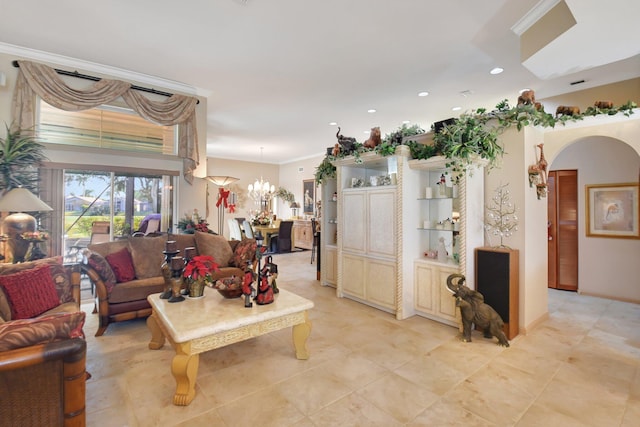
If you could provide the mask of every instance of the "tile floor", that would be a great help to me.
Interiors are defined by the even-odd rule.
[[[293,356],[290,330],[284,330],[201,355],[194,402],[183,408],[171,404],[175,383],[170,371],[173,351],[169,345],[155,352],[147,348],[149,336],[144,319],[111,325],[103,337],[94,338],[97,322],[90,302],[82,305],[88,314],[85,328],[88,342],[87,368],[93,376],[87,383],[87,422],[89,426],[220,426],[224,427],[271,426],[634,426],[640,418],[640,305],[595,298],[559,291],[549,291],[550,319],[525,336],[517,336],[506,349],[474,332],[473,343],[460,342],[455,329],[420,317],[397,321],[393,316],[347,299],[337,299],[333,288],[319,286],[314,265],[309,264],[309,252],[273,256],[280,269],[279,285],[314,301],[315,307],[309,315],[314,325],[308,343],[312,358],[302,362]]]

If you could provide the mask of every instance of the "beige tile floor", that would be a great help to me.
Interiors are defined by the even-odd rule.
[[[188,408],[171,405],[175,385],[170,369],[173,352],[169,345],[158,351],[147,350],[149,336],[144,319],[111,325],[103,337],[93,338],[97,325],[96,315],[89,314],[85,329],[88,342],[87,366],[93,377],[87,382],[87,420],[88,426],[306,426],[637,426],[640,418],[640,306],[559,291],[549,291],[550,319],[528,334],[516,337],[506,349],[474,332],[472,344],[459,341],[456,329],[417,316],[400,322],[393,316],[347,299],[337,299],[333,288],[320,286],[308,252],[273,256],[280,269],[279,285],[314,301],[316,307],[309,313],[314,326],[308,343],[312,358],[304,362],[294,358],[290,330],[284,330],[201,355],[194,402]],[[82,307],[90,314],[93,305],[89,302]]]

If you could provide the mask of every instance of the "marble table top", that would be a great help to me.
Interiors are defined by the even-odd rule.
[[[174,342],[181,343],[208,336],[237,329],[249,325],[304,311],[313,308],[313,302],[281,288],[275,298],[273,303],[265,305],[259,305],[254,302],[251,308],[244,307],[244,296],[233,299],[226,299],[214,289],[206,287],[203,297],[196,299],[187,298],[182,302],[170,303],[165,299],[160,299],[158,294],[149,295],[148,300],[152,307],[156,316],[161,320]]]

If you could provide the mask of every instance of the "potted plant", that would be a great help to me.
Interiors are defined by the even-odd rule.
[[[183,276],[187,281],[187,288],[189,292],[189,296],[192,298],[202,297],[204,292],[204,286],[208,284],[213,287],[213,281],[212,273],[219,271],[219,267],[212,256],[204,255],[198,255],[189,260],[183,271]]]
[[[10,189],[22,186],[32,191],[36,189],[38,179],[37,168],[43,161],[48,160],[44,154],[44,146],[33,137],[18,130],[12,130],[6,125],[6,136],[0,139],[0,190],[6,191]]]

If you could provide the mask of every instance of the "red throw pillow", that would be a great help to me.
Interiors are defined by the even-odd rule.
[[[245,238],[237,244],[235,248],[234,253],[230,261],[230,265],[243,269],[247,266],[247,262],[255,258],[257,245],[255,239]]]
[[[128,249],[126,247],[105,257],[115,275],[116,279],[118,283],[127,282],[136,278],[135,271],[131,255]]]
[[[0,276],[0,286],[2,286],[10,302],[12,320],[33,318],[59,305],[60,301],[50,271],[50,266],[46,264],[17,273],[8,275]]]

